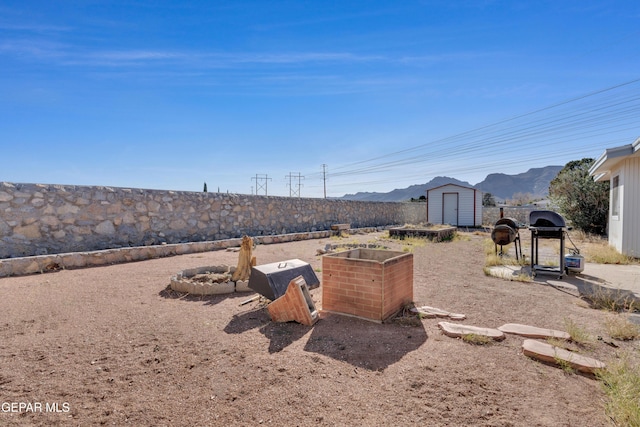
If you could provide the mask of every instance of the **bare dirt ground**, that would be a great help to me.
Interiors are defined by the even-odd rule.
[[[510,336],[502,342],[481,346],[444,336],[437,327],[438,319],[422,319],[413,327],[396,321],[382,324],[326,313],[312,328],[295,323],[272,323],[263,304],[238,305],[252,294],[236,294],[207,297],[184,296],[167,290],[170,276],[185,268],[222,264],[236,265],[238,253],[219,251],[110,266],[0,279],[0,425],[174,425],[383,426],[393,425],[466,426],[609,426],[604,409],[604,395],[599,381],[534,361],[521,354],[522,337]],[[544,285],[504,280],[484,275],[483,237],[470,234],[468,240],[428,244],[414,249],[414,300],[417,305],[428,305],[467,315],[466,324],[496,328],[505,323],[521,323],[562,330],[568,318],[594,336],[606,336],[604,323],[609,313],[591,309],[576,297]],[[254,251],[259,265],[298,257],[321,270],[321,257],[315,253],[335,238],[259,246]],[[620,343],[617,349],[596,340],[579,351],[606,362],[626,352],[637,351],[637,343]],[[370,243],[383,235],[377,233],[341,239],[346,242]],[[391,249],[403,249],[402,241],[381,241]],[[321,308],[321,288],[311,292],[317,307]]]

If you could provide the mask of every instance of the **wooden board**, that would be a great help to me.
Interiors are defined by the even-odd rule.
[[[569,351],[549,344],[531,339],[527,339],[523,341],[522,349],[524,354],[529,357],[546,362],[555,364],[566,363],[573,368],[581,372],[592,373],[599,369],[603,369],[607,367],[603,362],[584,356]]]
[[[518,335],[530,338],[557,338],[567,340],[571,338],[567,332],[543,328],[527,325],[510,323],[498,327],[499,330],[505,333],[517,334]]]
[[[438,325],[442,330],[445,335],[456,338],[460,338],[466,335],[470,335],[471,334],[485,336],[497,341],[505,339],[505,335],[500,331],[496,329],[464,325],[455,324],[447,322],[439,322]]]

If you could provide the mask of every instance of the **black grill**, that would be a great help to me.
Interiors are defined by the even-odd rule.
[[[535,230],[539,238],[561,238],[564,233],[567,229],[565,220],[562,216],[555,212],[546,210],[541,210],[537,211],[531,211],[529,219],[531,231]]]
[[[532,240],[531,249],[531,267],[534,274],[537,272],[555,274],[561,277],[565,274],[564,240],[567,229],[566,223],[563,217],[555,212],[547,210],[539,210],[530,212],[529,221]],[[538,264],[538,239],[558,239],[560,243],[559,267],[542,266]]]

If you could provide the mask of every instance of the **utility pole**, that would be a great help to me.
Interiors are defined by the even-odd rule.
[[[323,170],[323,177],[324,193],[324,197],[326,200],[326,169],[327,165],[326,164],[322,164]]]
[[[270,177],[269,179],[267,174],[256,174],[256,176],[251,178],[251,179],[256,181],[256,190],[255,194],[258,195],[259,191],[264,188],[264,195],[268,197],[268,181],[272,179]]]
[[[290,188],[290,197],[296,197],[300,198],[300,190],[302,186],[301,181],[304,177],[305,176],[301,176],[299,172],[295,176],[291,171],[290,174],[284,177],[289,179],[289,183],[288,185]],[[297,177],[298,181],[297,186],[297,190],[293,190],[292,179]]]

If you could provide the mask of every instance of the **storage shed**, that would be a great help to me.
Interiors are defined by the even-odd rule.
[[[427,219],[429,223],[436,224],[447,224],[455,226],[469,226],[474,227],[482,225],[482,192],[476,188],[462,186],[455,184],[447,184],[427,190]]]
[[[595,181],[610,181],[610,192],[608,226],[608,236],[609,244],[613,246],[624,255],[640,258],[640,137],[631,144],[607,149],[590,168],[589,173]]]

